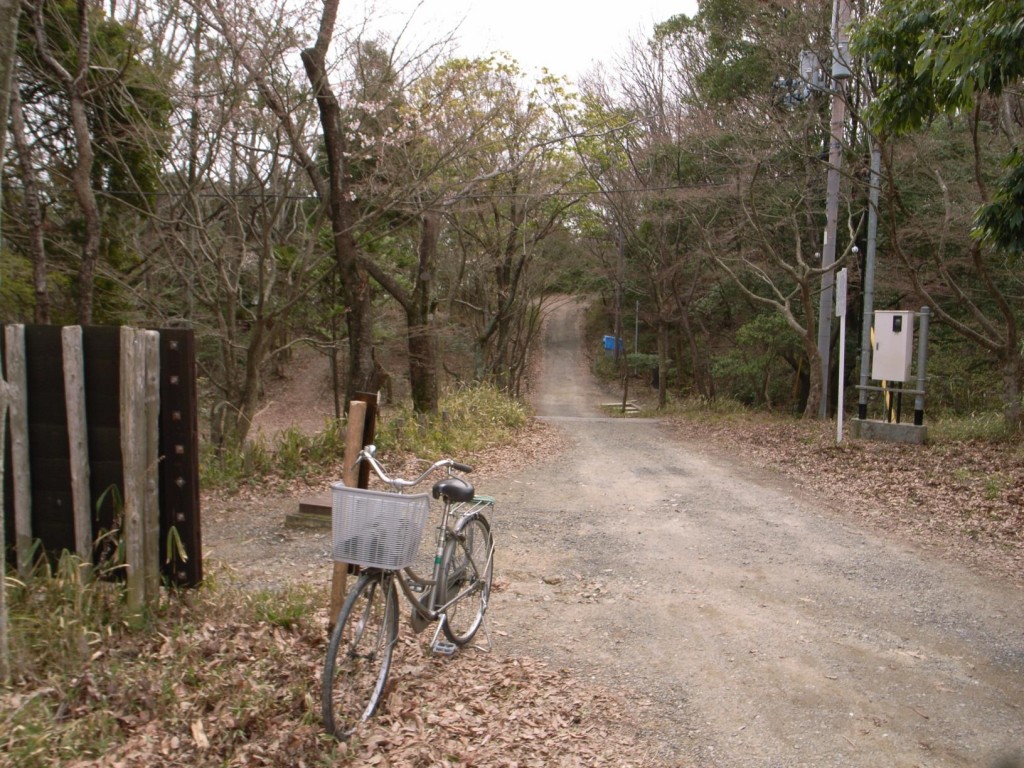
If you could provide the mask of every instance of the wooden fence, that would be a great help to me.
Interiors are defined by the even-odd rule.
[[[138,609],[157,598],[162,577],[174,585],[195,586],[202,578],[198,483],[198,443],[193,332],[176,329],[155,331],[110,327],[7,326],[3,328],[0,379],[0,513],[0,567],[9,556],[22,574],[31,567],[37,541],[50,557],[68,549],[88,561],[97,557],[96,538],[101,532],[117,530],[123,539],[129,606]],[[0,593],[0,623],[4,623],[3,597]]]

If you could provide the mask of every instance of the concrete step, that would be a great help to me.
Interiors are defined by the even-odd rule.
[[[286,515],[285,525],[289,527],[316,528],[331,528],[331,511],[332,507],[331,496],[326,496],[303,499],[299,501],[297,512]]]

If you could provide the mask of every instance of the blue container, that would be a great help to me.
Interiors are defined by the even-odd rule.
[[[615,341],[614,336],[610,335],[605,335],[603,338],[603,348],[607,351],[614,351],[615,345]]]

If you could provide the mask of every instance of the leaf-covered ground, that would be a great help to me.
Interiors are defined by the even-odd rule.
[[[697,443],[710,453],[728,457],[752,467],[775,471],[833,508],[883,530],[902,541],[928,547],[998,575],[1024,581],[1024,443],[975,440],[944,440],[921,446],[849,439],[837,445],[834,422],[806,422],[764,418],[748,415],[711,419],[688,415],[672,422],[681,440]]]
[[[452,658],[428,656],[423,638],[405,633],[386,706],[348,745],[339,745],[323,733],[319,713],[319,677],[326,647],[323,589],[289,587],[278,593],[254,591],[247,584],[226,584],[214,573],[206,590],[170,597],[144,627],[115,618],[102,633],[81,632],[60,665],[35,665],[28,656],[15,666],[14,684],[0,688],[0,766],[290,766],[657,766],[657,758],[639,741],[637,717],[617,695],[534,660],[469,651]],[[734,463],[740,471],[766,472],[822,500],[823,506],[874,527],[899,540],[928,547],[938,557],[957,557],[996,577],[1024,581],[1024,458],[1020,444],[965,441],[913,447],[848,440],[836,446],[833,425],[741,416],[707,418],[692,414],[664,419],[684,443]],[[537,423],[515,445],[473,458],[480,474],[521,469],[531,461],[561,449],[557,430]],[[30,628],[37,643],[58,643],[73,627],[74,618]],[[42,620],[17,612],[26,606],[16,604],[11,623]]]
[[[422,638],[405,633],[400,641],[383,711],[361,728],[347,744],[339,744],[325,734],[320,723],[319,682],[326,646],[321,594],[291,587],[281,594],[247,593],[240,587],[217,586],[198,595],[170,599],[144,630],[113,626],[109,635],[95,638],[82,659],[48,671],[29,666],[15,671],[14,685],[0,689],[0,766],[50,766],[126,768],[161,766],[452,766],[650,766],[617,697],[528,658],[506,658],[469,649],[452,658],[428,654]]]

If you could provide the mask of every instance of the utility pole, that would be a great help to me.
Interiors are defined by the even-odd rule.
[[[868,387],[870,380],[872,351],[871,330],[873,323],[874,292],[878,211],[880,188],[880,150],[877,140],[868,133],[871,146],[869,204],[867,238],[867,247],[863,280],[863,304],[860,372],[860,387],[858,401],[858,419],[867,420],[868,396]]]
[[[826,226],[822,251],[822,263],[821,294],[819,308],[818,347],[821,363],[822,390],[819,409],[819,418],[825,418],[829,399],[831,320],[834,286],[834,274],[831,268],[835,261],[836,255],[840,176],[846,105],[842,85],[850,76],[848,57],[848,35],[847,28],[850,16],[849,0],[833,0],[832,39],[833,43],[831,76],[833,97],[831,111],[829,161],[826,188]]]

